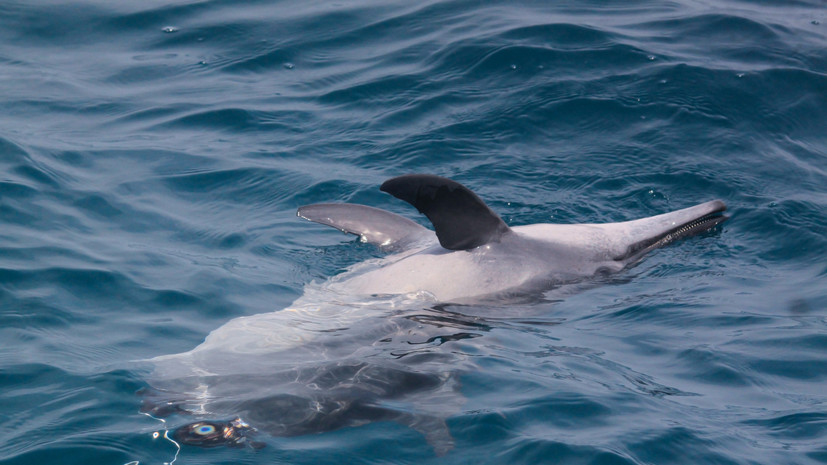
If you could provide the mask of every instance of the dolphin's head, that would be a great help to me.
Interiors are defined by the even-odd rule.
[[[626,231],[628,245],[621,256],[615,257],[615,261],[634,262],[651,250],[665,246],[677,240],[704,232],[730,218],[722,213],[726,210],[726,205],[720,200],[714,200],[699,205],[660,215],[624,223],[616,223],[618,227],[623,226]]]

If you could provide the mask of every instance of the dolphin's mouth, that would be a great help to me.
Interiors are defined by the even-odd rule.
[[[730,218],[723,213],[726,209],[726,205],[722,202],[716,201],[711,212],[675,227],[660,234],[632,245],[623,256],[618,257],[614,260],[631,260],[645,254],[654,249],[663,247],[677,240],[705,232]]]

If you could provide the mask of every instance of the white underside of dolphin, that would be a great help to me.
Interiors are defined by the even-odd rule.
[[[460,303],[495,299],[506,293],[536,292],[583,280],[598,274],[619,271],[637,261],[647,252],[683,237],[705,231],[725,220],[723,202],[716,200],[673,212],[626,222],[599,224],[535,224],[510,228],[471,191],[454,181],[432,175],[406,175],[383,183],[382,189],[413,204],[431,220],[435,227],[433,231],[397,214],[367,206],[352,204],[318,204],[300,207],[298,216],[353,234],[392,253],[386,257],[361,263],[323,283],[310,283],[305,290],[305,294],[287,308],[279,311],[237,318],[211,332],[203,343],[189,352],[155,358],[157,371],[171,377],[188,370],[205,374],[235,373],[238,368],[222,359],[229,354],[270,354],[309,344],[318,338],[349,327],[362,319],[373,318],[405,308],[420,308],[438,303]]]
[[[454,181],[430,175],[409,175],[391,179],[382,185],[382,189],[410,203],[431,219],[437,231],[431,231],[399,215],[366,206],[350,204],[320,204],[300,207],[298,216],[361,236],[363,241],[373,243],[399,252],[369,266],[355,267],[351,272],[333,279],[329,288],[340,293],[355,295],[394,295],[423,293],[440,302],[462,302],[523,289],[546,289],[606,272],[616,272],[637,261],[647,252],[680,238],[708,230],[727,218],[721,214],[726,208],[723,202],[717,200],[661,215],[625,222],[601,224],[539,224],[509,227],[472,192]]]

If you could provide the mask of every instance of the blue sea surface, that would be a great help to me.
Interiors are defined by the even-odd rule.
[[[822,0],[530,1],[198,1],[6,0],[0,3],[0,464],[387,464],[827,464],[827,8]],[[162,435],[189,419],[173,415],[163,422],[142,413],[141,391],[152,387],[141,361],[194,348],[212,331],[236,318],[282,310],[318,283],[382,252],[357,240],[296,217],[297,206],[322,202],[352,202],[383,208],[430,226],[412,207],[377,189],[389,177],[416,172],[450,177],[472,188],[509,224],[614,222],[650,216],[719,198],[728,203],[731,219],[710,232],[670,245],[617,275],[551,297],[516,303],[429,307],[422,328],[467,336],[429,339],[421,350],[463,362],[443,369],[457,379],[455,402],[445,408],[453,448],[440,455],[419,430],[390,420],[293,437],[260,437],[266,448],[180,448]],[[382,355],[378,340],[354,327],[350,338]]]

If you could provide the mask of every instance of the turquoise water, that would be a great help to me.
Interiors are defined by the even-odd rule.
[[[388,421],[289,438],[264,437],[265,449],[182,447],[175,464],[211,463],[806,464],[827,463],[827,26],[823,1],[728,1],[426,2],[121,2],[73,1],[0,2],[0,464],[160,464],[174,460],[177,446],[163,438],[164,424],[141,413],[140,391],[152,378],[137,360],[191,350],[211,331],[238,317],[278,311],[302,295],[306,283],[323,280],[379,253],[373,247],[295,217],[296,207],[315,202],[354,202],[384,208],[426,224],[411,207],[377,190],[383,179],[414,171],[452,177],[477,191],[511,226],[543,222],[610,222],[649,216],[717,198],[727,201],[733,218],[715,230],[656,251],[636,266],[603,282],[542,300],[481,307],[446,306],[422,310],[421,331],[468,334],[432,340],[425,351],[448,359],[440,370],[457,381],[457,393],[444,405],[454,448],[440,457],[418,430]],[[376,348],[372,356],[399,356],[354,327],[350,343]],[[172,415],[169,427],[189,421]]]

